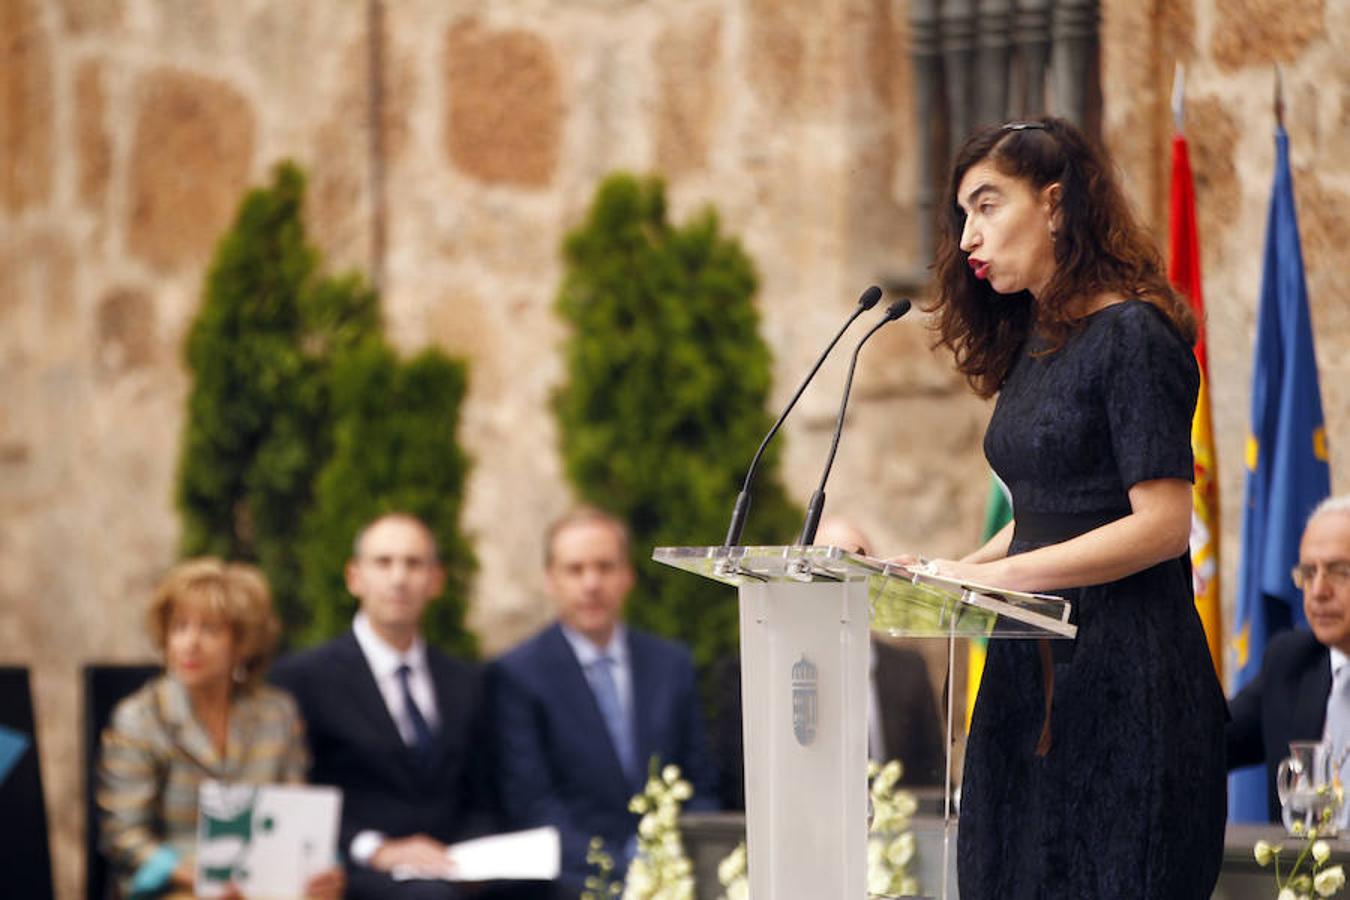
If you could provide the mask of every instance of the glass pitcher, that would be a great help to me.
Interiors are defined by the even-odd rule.
[[[1293,741],[1289,744],[1290,756],[1279,763],[1276,775],[1276,786],[1284,825],[1291,835],[1297,822],[1305,832],[1316,826],[1319,836],[1334,837],[1337,833],[1340,815],[1341,789],[1338,768],[1330,745],[1312,741]],[[1329,809],[1325,823],[1323,818]]]

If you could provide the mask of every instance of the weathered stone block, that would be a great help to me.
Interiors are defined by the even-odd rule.
[[[1324,0],[1215,0],[1214,18],[1215,26],[1211,40],[1211,53],[1217,65],[1229,69],[1294,60],[1314,39],[1324,35]]]
[[[53,172],[54,135],[53,130],[54,104],[51,40],[42,27],[39,7],[31,0],[15,0],[0,5],[0,205],[12,213],[44,203],[50,195]]]
[[[447,35],[443,67],[447,100],[445,123],[445,148],[448,159],[463,172],[485,182],[531,187],[545,187],[554,176],[561,150],[562,110],[560,77],[553,52],[541,37],[520,29],[490,30],[471,19],[452,25]]]
[[[232,215],[247,184],[254,144],[254,114],[246,99],[224,82],[165,67],[143,76],[129,175],[130,193],[126,240],[131,251],[161,271],[204,261]]]
[[[707,13],[691,21],[670,26],[657,42],[654,58],[659,80],[659,97],[654,118],[656,145],[656,164],[661,173],[671,179],[706,166],[713,135],[713,122],[719,111],[722,20],[716,13]]]
[[[104,66],[98,61],[87,61],[77,70],[75,85],[75,147],[77,166],[77,190],[80,201],[88,208],[96,210],[102,207],[108,188],[111,171],[112,146],[105,120]]]

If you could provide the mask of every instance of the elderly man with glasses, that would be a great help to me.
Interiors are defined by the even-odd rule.
[[[1271,821],[1278,821],[1280,810],[1275,788],[1275,773],[1280,761],[1289,755],[1289,742],[1297,740],[1328,741],[1338,759],[1346,759],[1350,746],[1350,628],[1350,493],[1327,499],[1314,509],[1301,538],[1299,562],[1290,573],[1294,583],[1303,593],[1303,610],[1310,629],[1297,628],[1277,635],[1269,643],[1259,676],[1230,701],[1231,722],[1227,727],[1228,768],[1264,763],[1267,769],[1268,808]]]

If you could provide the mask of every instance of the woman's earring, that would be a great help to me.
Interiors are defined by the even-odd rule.
[[[235,664],[232,670],[232,675],[233,681],[239,684],[243,684],[247,680],[248,674],[247,667],[241,662]]]

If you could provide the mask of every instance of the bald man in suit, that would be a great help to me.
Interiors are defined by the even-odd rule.
[[[1303,612],[1310,628],[1295,628],[1276,635],[1267,646],[1260,674],[1229,702],[1231,718],[1226,730],[1229,769],[1263,763],[1267,771],[1268,814],[1271,821],[1280,821],[1280,810],[1274,779],[1279,762],[1289,755],[1289,741],[1335,740],[1337,754],[1346,752],[1346,737],[1333,734],[1337,718],[1350,724],[1350,684],[1333,694],[1332,686],[1350,678],[1350,562],[1350,493],[1323,501],[1311,514],[1300,542],[1299,563],[1290,575],[1303,592]]]

